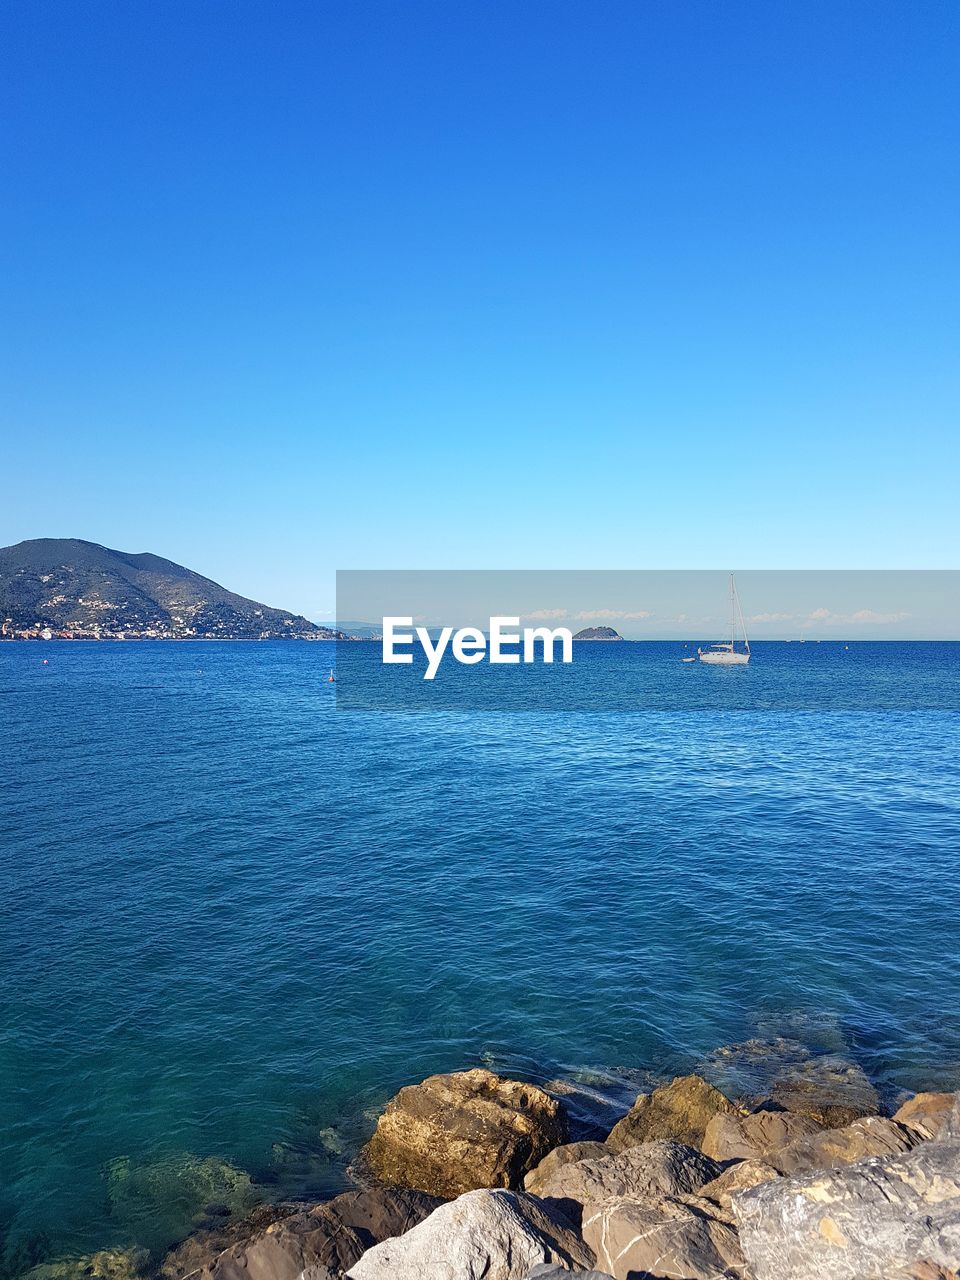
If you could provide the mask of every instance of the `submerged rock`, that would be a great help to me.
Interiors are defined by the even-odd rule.
[[[229,1247],[194,1273],[196,1280],[293,1280],[306,1275],[312,1280],[337,1280],[374,1245],[390,1237],[398,1237],[425,1219],[442,1201],[420,1192],[379,1188],[347,1192],[309,1210],[298,1212]]]
[[[476,1190],[440,1206],[427,1219],[401,1237],[387,1240],[368,1251],[348,1272],[349,1280],[522,1280],[538,1263],[552,1263],[568,1268],[590,1268],[593,1264],[593,1256],[564,1217],[529,1195],[502,1190]]]
[[[914,1130],[924,1139],[934,1139],[939,1136],[946,1125],[955,1102],[960,1094],[940,1092],[920,1092],[903,1104],[893,1116],[894,1120]]]
[[[139,1280],[148,1273],[149,1255],[147,1250],[137,1247],[103,1249],[91,1254],[44,1263],[32,1268],[23,1274],[22,1280]]]
[[[721,1047],[707,1056],[703,1069],[708,1078],[732,1096],[753,1100],[755,1104],[771,1098],[778,1107],[790,1111],[810,1115],[826,1127],[839,1127],[863,1116],[879,1114],[880,1100],[876,1090],[858,1063],[836,1052],[816,1052],[798,1040],[777,1036],[770,1039],[757,1038]]]
[[[676,1277],[685,1280],[734,1280],[744,1275],[743,1257],[735,1228],[708,1202],[690,1197],[683,1200],[664,1198],[658,1201],[629,1198],[613,1198],[592,1206],[584,1216],[583,1233],[585,1241],[595,1251],[597,1267],[608,1271],[617,1280]]]
[[[566,1075],[552,1079],[543,1086],[546,1092],[561,1099],[566,1116],[571,1140],[604,1140],[615,1124],[629,1111],[640,1093],[650,1091],[663,1083],[663,1079],[652,1072],[634,1068],[579,1068]]]
[[[259,1197],[248,1173],[220,1158],[186,1154],[138,1164],[128,1157],[116,1158],[107,1167],[107,1195],[111,1214],[128,1235],[150,1248],[164,1247],[172,1240],[185,1237],[195,1230],[249,1214]]]
[[[671,1140],[700,1148],[708,1124],[717,1115],[737,1115],[738,1108],[699,1075],[676,1077],[670,1084],[638,1097],[628,1114],[615,1125],[606,1142],[615,1151],[623,1151],[642,1142],[660,1139]]]
[[[732,1210],[739,1223],[742,1246],[756,1280],[888,1280],[897,1275],[923,1275],[918,1264],[949,1271],[960,1263],[960,1141],[928,1141],[907,1154],[867,1160],[841,1168],[771,1181],[735,1197]]]
[[[772,1099],[786,1110],[811,1116],[828,1127],[842,1127],[859,1118],[878,1115],[880,1111],[880,1097],[860,1065],[836,1055],[822,1055],[785,1069],[773,1083]]]
[[[483,1068],[431,1077],[420,1084],[403,1088],[387,1107],[362,1155],[367,1165],[382,1181],[450,1198],[474,1189],[520,1187],[525,1174],[539,1163],[550,1150],[566,1141],[567,1131],[561,1104],[537,1086],[502,1078]]]

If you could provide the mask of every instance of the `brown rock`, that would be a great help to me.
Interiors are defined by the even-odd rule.
[[[364,1161],[379,1179],[395,1185],[417,1189],[448,1198],[479,1188],[519,1188],[526,1173],[537,1165],[550,1150],[566,1141],[566,1126],[560,1103],[536,1086],[502,1078],[483,1068],[430,1077],[421,1084],[402,1088],[379,1119],[374,1136],[363,1150]]]
[[[800,1139],[770,1153],[767,1159],[783,1174],[807,1173],[814,1170],[840,1167],[874,1156],[890,1156],[904,1153],[916,1146],[921,1139],[917,1132],[892,1120],[879,1117],[866,1117],[842,1128],[830,1129]]]
[[[213,1262],[216,1257],[232,1245],[248,1241],[277,1222],[299,1211],[295,1206],[260,1205],[244,1219],[227,1221],[219,1227],[198,1231],[170,1250],[164,1258],[159,1271],[164,1280],[180,1280]]]
[[[701,1198],[710,1200],[729,1212],[731,1207],[732,1197],[738,1193],[780,1176],[779,1172],[771,1165],[758,1159],[745,1159],[729,1165],[719,1176],[701,1188],[698,1193]]]
[[[718,1161],[757,1159],[776,1165],[771,1155],[794,1141],[813,1136],[824,1127],[812,1117],[783,1111],[758,1111],[748,1115],[719,1114],[710,1121],[701,1146],[705,1154]]]
[[[299,1280],[305,1273],[313,1280],[338,1280],[366,1251],[383,1240],[401,1235],[425,1219],[442,1201],[419,1192],[381,1188],[344,1193],[331,1201],[279,1221],[244,1241],[231,1246],[194,1273],[196,1280]]]
[[[685,1280],[719,1280],[744,1275],[744,1263],[736,1231],[710,1203],[690,1197],[683,1200],[664,1198],[658,1201],[617,1198],[606,1200],[594,1205],[584,1214],[583,1237],[596,1254],[596,1267],[620,1280],[675,1277]]]
[[[671,1084],[639,1096],[628,1114],[615,1125],[606,1142],[615,1151],[623,1151],[642,1142],[660,1139],[676,1141],[690,1146],[701,1147],[707,1125],[716,1115],[736,1115],[738,1110],[725,1096],[699,1076],[676,1077]]]
[[[603,1142],[584,1141],[564,1144],[553,1149],[534,1169],[527,1173],[524,1179],[524,1190],[532,1195],[542,1196],[542,1187],[562,1166],[591,1158],[602,1158],[610,1155],[609,1149]]]
[[[953,1093],[935,1092],[921,1092],[902,1105],[893,1117],[894,1120],[916,1131],[923,1139],[932,1139],[938,1137],[946,1124],[958,1095]]]

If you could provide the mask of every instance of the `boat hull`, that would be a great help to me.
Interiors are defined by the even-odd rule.
[[[699,655],[700,662],[712,665],[744,665],[748,663],[750,655],[746,653],[732,652],[706,652]]]

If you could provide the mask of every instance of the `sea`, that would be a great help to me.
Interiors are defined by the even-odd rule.
[[[376,644],[163,642],[0,643],[0,1276],[102,1248],[138,1245],[158,1256],[186,1233],[258,1199],[323,1199],[349,1185],[349,1166],[384,1103],[399,1087],[434,1072],[480,1066],[629,1099],[645,1081],[700,1068],[719,1046],[780,1037],[859,1062],[891,1106],[907,1090],[960,1087],[960,643],[758,643],[749,667],[721,669],[680,662],[693,651],[673,642],[580,645],[573,668],[597,697],[504,710],[493,696],[463,705],[337,700],[342,681],[356,693],[380,662]],[[524,673],[526,681],[558,679],[542,666]]]

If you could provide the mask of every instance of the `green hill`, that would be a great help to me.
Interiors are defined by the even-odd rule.
[[[309,622],[306,618],[237,595],[192,570],[150,553],[131,554],[77,539],[34,539],[0,549],[0,618],[6,633],[44,629],[76,635],[190,637],[246,639],[287,637],[334,638],[339,634]]]

